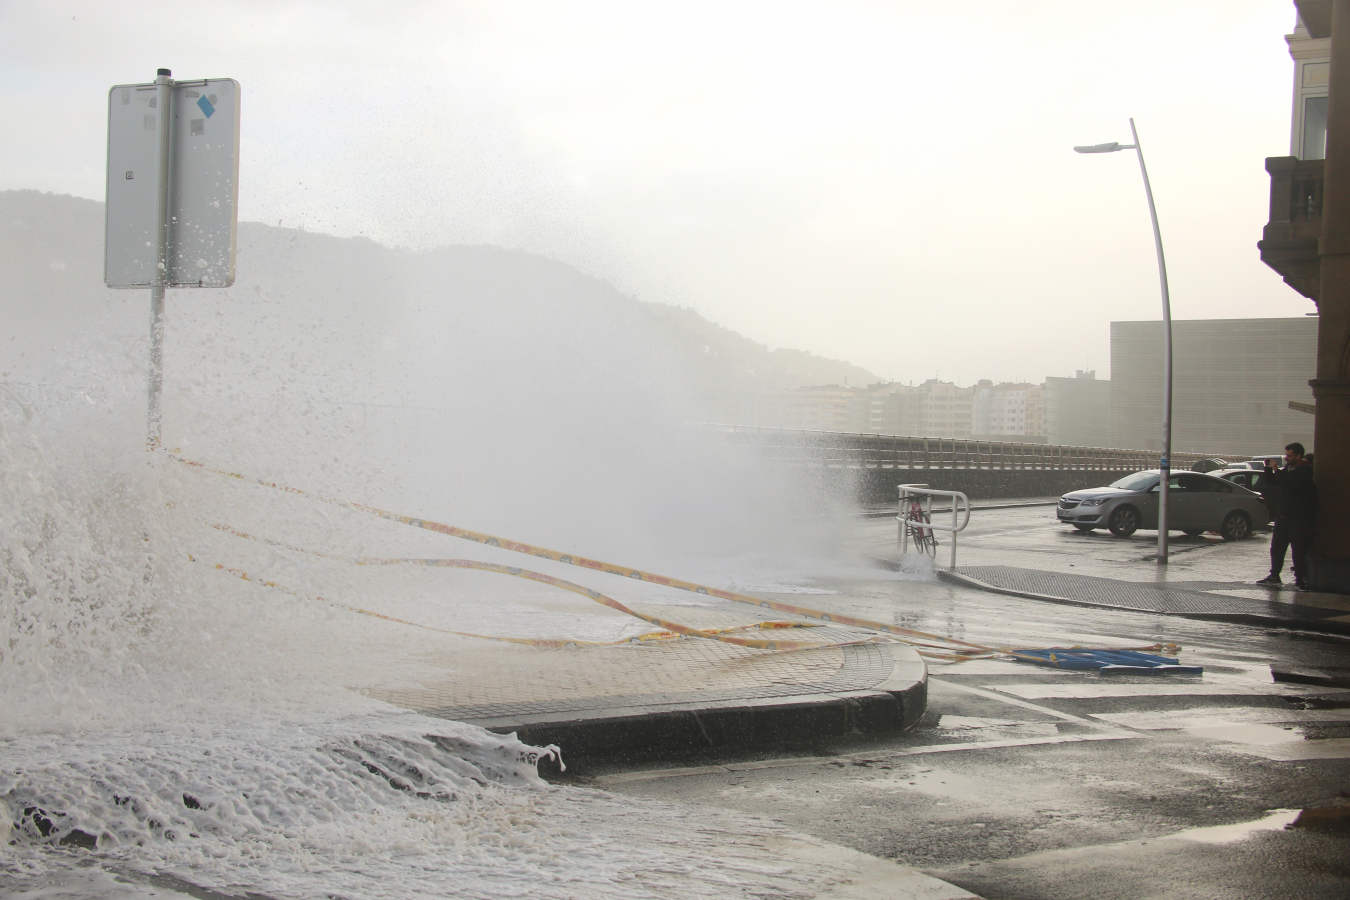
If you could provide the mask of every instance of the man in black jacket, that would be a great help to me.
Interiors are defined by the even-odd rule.
[[[1311,459],[1305,456],[1303,444],[1294,441],[1285,447],[1285,468],[1276,470],[1271,460],[1267,460],[1261,486],[1273,515],[1275,524],[1271,544],[1271,572],[1257,583],[1272,585],[1281,584],[1280,574],[1287,548],[1292,547],[1293,567],[1297,589],[1309,589],[1308,549],[1311,545],[1317,510],[1317,493]]]

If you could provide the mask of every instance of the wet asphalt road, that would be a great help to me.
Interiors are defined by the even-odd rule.
[[[1106,676],[988,660],[931,668],[928,712],[915,730],[895,738],[789,747],[753,758],[630,766],[595,777],[593,784],[613,791],[737,809],[781,820],[796,830],[901,862],[989,898],[1142,897],[1350,897],[1350,686],[1278,682],[1271,667],[1350,667],[1350,638],[1051,604],[881,573],[875,581],[839,583],[830,601],[854,611],[980,643],[1023,646],[1181,644],[1182,662],[1205,666],[1200,676]],[[1152,532],[1126,540],[1076,533],[1054,525],[1052,506],[981,512],[962,539],[962,557],[984,564],[1042,567],[1142,580],[1155,577]],[[1176,539],[1169,577],[1241,570],[1263,561],[1264,535],[1242,547],[1225,547],[1216,538]],[[875,519],[859,526],[857,548],[881,557],[894,552],[894,524]],[[1321,827],[1285,827],[1301,809],[1323,809]]]

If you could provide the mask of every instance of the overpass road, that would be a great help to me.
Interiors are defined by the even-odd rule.
[[[900,862],[985,897],[1343,897],[1350,893],[1350,677],[1350,639],[1335,633],[1056,603],[1001,594],[879,567],[874,581],[820,579],[819,588],[837,608],[977,643],[1020,647],[1179,644],[1182,662],[1204,667],[1200,675],[1100,675],[991,659],[930,667],[928,710],[916,728],[897,737],[824,740],[760,753],[678,765],[623,766],[589,776],[587,783],[627,795],[668,798],[762,815],[818,837]],[[977,510],[960,542],[960,566],[1014,566],[1153,584],[1186,584],[1221,600],[1290,602],[1249,584],[1264,573],[1265,536],[1231,545],[1211,536],[1176,539],[1171,563],[1161,575],[1151,557],[1153,534],[1127,539],[1078,534],[1055,524],[1052,505]],[[860,554],[895,561],[895,527],[891,518],[864,518],[850,539]],[[1333,607],[1345,597],[1318,599]]]

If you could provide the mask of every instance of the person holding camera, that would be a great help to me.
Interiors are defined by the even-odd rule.
[[[1260,488],[1265,495],[1274,520],[1270,551],[1271,564],[1270,573],[1256,583],[1266,585],[1282,584],[1280,575],[1287,550],[1292,548],[1292,560],[1296,588],[1300,590],[1310,589],[1307,553],[1312,542],[1317,510],[1317,492],[1313,474],[1312,457],[1299,442],[1292,442],[1285,447],[1285,467],[1276,469],[1273,460],[1266,460]]]

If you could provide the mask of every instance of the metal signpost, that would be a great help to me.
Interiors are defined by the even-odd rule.
[[[174,82],[169,69],[159,69],[154,83],[113,86],[109,93],[108,146],[105,238],[105,282],[109,288],[149,288],[151,292],[151,338],[148,401],[147,448],[158,449],[161,437],[162,348],[164,332],[164,296],[167,287],[228,287],[234,283],[237,220],[239,122],[239,83],[231,79],[206,79]]]

